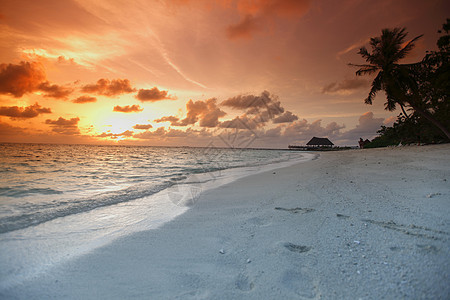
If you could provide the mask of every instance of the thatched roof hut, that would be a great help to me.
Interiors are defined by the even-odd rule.
[[[327,138],[323,138],[313,137],[306,145],[309,147],[332,147],[334,144]]]

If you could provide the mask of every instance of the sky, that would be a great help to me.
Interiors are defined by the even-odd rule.
[[[367,46],[370,38],[380,35],[382,28],[406,27],[410,38],[424,34],[404,63],[420,61],[428,50],[435,50],[440,28],[450,14],[450,2],[442,0],[140,0],[0,0],[0,142],[148,145],[155,146],[196,146],[285,148],[289,145],[303,145],[314,136],[327,137],[337,145],[356,145],[359,138],[372,139],[381,125],[390,126],[400,111],[389,112],[384,110],[385,94],[380,92],[372,105],[363,104],[370,88],[371,77],[356,77],[355,70],[347,63],[365,63],[357,53],[360,47]]]

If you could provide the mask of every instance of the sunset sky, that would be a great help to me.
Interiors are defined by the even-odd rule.
[[[269,147],[286,148],[288,144],[305,144],[312,136],[327,137],[338,145],[356,145],[359,138],[373,138],[382,124],[391,124],[400,111],[388,112],[384,110],[385,95],[380,92],[372,106],[364,104],[370,85],[370,77],[355,77],[355,69],[346,64],[364,62],[357,52],[372,37],[379,35],[383,28],[406,27],[410,38],[424,34],[406,62],[420,61],[427,50],[434,50],[440,28],[450,14],[450,1],[443,0],[228,0],[0,0],[0,142],[70,143],[196,146]]]

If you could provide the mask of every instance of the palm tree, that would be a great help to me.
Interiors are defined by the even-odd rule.
[[[395,110],[398,103],[407,118],[405,107],[409,107],[435,125],[450,139],[450,133],[443,125],[434,118],[430,112],[426,109],[418,91],[418,85],[411,75],[412,70],[417,68],[420,63],[412,64],[399,64],[398,62],[405,57],[414,47],[416,41],[423,36],[420,35],[407,42],[405,41],[407,33],[405,28],[395,28],[393,29],[383,29],[381,36],[370,39],[371,53],[364,47],[360,48],[358,53],[366,60],[367,64],[349,64],[359,68],[356,72],[356,76],[368,75],[377,73],[371,85],[371,89],[365,101],[366,104],[372,104],[374,98],[379,91],[384,90],[386,95],[387,100],[385,104],[385,109],[391,111]]]

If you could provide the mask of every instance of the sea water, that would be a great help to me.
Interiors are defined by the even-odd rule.
[[[67,260],[88,252],[117,238],[137,231],[154,229],[184,212],[196,203],[202,191],[224,184],[251,174],[311,159],[314,154],[277,150],[262,150],[254,149],[125,146],[21,144],[0,144],[0,290],[10,288]]]

